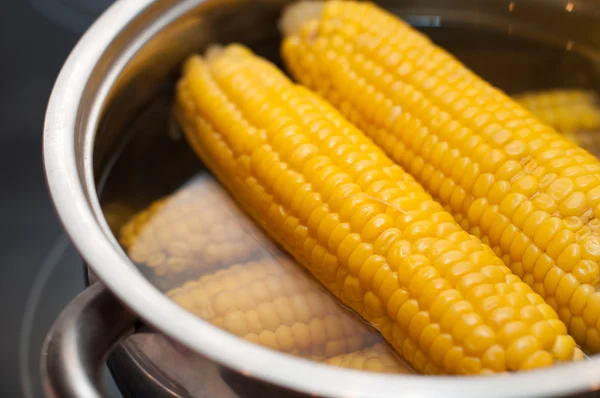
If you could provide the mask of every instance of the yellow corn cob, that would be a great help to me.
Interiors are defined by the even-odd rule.
[[[522,94],[515,97],[517,101],[527,108],[542,121],[550,125],[562,133],[573,133],[586,130],[596,130],[600,129],[600,108],[598,98],[594,92],[578,90],[547,90],[549,91],[534,92]],[[569,139],[576,139],[576,135],[568,134]]]
[[[238,336],[255,343],[283,352],[308,357],[319,360],[361,349],[377,340],[377,333],[338,304],[335,299],[316,282],[312,280],[297,267],[284,258],[278,258],[238,265],[206,275],[195,281],[186,282],[182,287],[171,290],[166,294],[180,305],[201,318]]]
[[[465,232],[417,183],[359,131],[337,113],[323,110],[324,104],[311,92],[293,84],[271,64],[240,46],[233,45],[224,50],[210,51],[206,60],[194,55],[186,64],[182,78],[178,84],[176,113],[190,142],[201,157],[254,219],[337,297],[376,327],[393,346],[418,371],[426,373],[479,374],[548,366],[559,361],[581,358],[581,353],[552,308],[515,276],[487,246]]]
[[[102,203],[102,212],[109,227],[115,234],[115,236],[121,237],[120,233],[123,227],[132,217],[132,215],[136,210],[129,205],[121,201],[116,200]]]
[[[156,201],[146,209],[132,218],[122,229],[120,241],[134,261],[152,268],[156,275],[179,274],[191,270],[207,272],[218,267],[226,266],[249,259],[265,248],[273,245],[263,238],[263,234],[237,208],[220,185],[208,176],[201,176],[190,181],[171,196]]]
[[[520,105],[475,75],[445,51],[432,44],[428,38],[395,17],[369,3],[330,1],[291,9],[283,24],[289,35],[283,45],[283,55],[294,76],[327,98],[392,157],[424,185],[427,190],[453,214],[462,227],[491,246],[513,272],[543,297],[558,314],[578,343],[593,352],[600,351],[600,294],[597,290],[600,254],[600,162],[539,121]]]
[[[360,351],[357,351],[346,354],[342,354],[326,360],[325,363],[338,367],[351,369],[385,373],[401,373],[408,374],[413,373],[409,366],[402,362],[390,348],[383,344],[379,343]]]

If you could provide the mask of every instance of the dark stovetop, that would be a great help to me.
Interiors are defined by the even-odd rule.
[[[64,235],[49,200],[44,180],[41,153],[43,120],[46,104],[54,81],[69,52],[85,29],[113,0],[3,0],[0,21],[0,130],[0,182],[4,188],[0,198],[0,215],[2,222],[0,237],[2,243],[0,275],[0,310],[3,326],[0,330],[0,397],[41,397],[39,374],[39,354],[43,338],[53,320],[70,299],[84,287],[82,263]],[[111,396],[118,396],[113,387]]]

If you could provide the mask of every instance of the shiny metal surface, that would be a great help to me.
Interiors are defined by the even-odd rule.
[[[124,132],[134,121],[138,112],[156,97],[168,98],[181,61],[189,53],[200,50],[209,42],[242,41],[269,54],[277,37],[274,24],[283,0],[228,1],[194,0],[121,0],[113,5],[90,29],[72,52],[57,81],[49,103],[44,134],[44,160],[49,188],[59,215],[70,237],[96,275],[120,301],[151,326],[207,358],[239,374],[253,378],[268,386],[275,385],[313,395],[339,397],[394,397],[401,391],[403,396],[426,397],[528,397],[559,396],[600,389],[600,358],[527,373],[489,377],[432,377],[373,374],[338,369],[295,358],[259,347],[237,338],[202,321],[173,303],[144,277],[118,245],[103,216],[97,196],[97,178],[125,137]],[[569,12],[564,1],[515,1],[499,0],[451,2],[427,0],[400,2],[381,2],[402,14],[408,13],[422,23],[436,25],[440,20],[430,16],[443,15],[464,20],[471,24],[494,24],[504,29],[542,36],[587,53],[593,58],[600,47],[600,35],[592,31],[600,19],[595,1],[573,1]],[[47,360],[59,366],[60,361],[49,350]],[[93,374],[88,370],[78,370],[80,375]]]
[[[61,314],[47,336],[42,350],[41,365],[44,392],[47,397],[65,398],[78,397],[101,398],[104,394],[101,388],[101,370],[107,355],[114,345],[133,332],[135,319],[99,282],[88,288],[69,304]]]
[[[115,349],[109,360],[108,365],[124,397],[165,398],[189,398],[193,397],[214,398],[303,398],[311,395],[294,392],[275,385],[247,377],[200,356],[188,349],[177,344],[162,334],[148,330],[133,335]]]

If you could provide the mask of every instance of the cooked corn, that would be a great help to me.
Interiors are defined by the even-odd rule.
[[[361,349],[377,340],[377,333],[358,319],[354,318],[347,309],[341,307],[331,295],[285,258],[271,259],[234,266],[186,283],[180,288],[174,289],[167,293],[178,304],[205,320],[249,341],[283,352],[322,360],[326,358]]]
[[[412,173],[445,208],[451,212],[463,228],[489,245],[514,273],[541,295],[558,314],[578,343],[593,352],[600,352],[600,294],[597,290],[600,254],[600,162],[586,151],[574,145],[552,129],[539,121],[520,105],[475,75],[445,51],[432,44],[428,38],[395,17],[369,3],[330,1],[291,9],[289,32],[283,46],[283,55],[295,77],[326,97],[385,150],[390,157]],[[305,15],[303,24],[298,12]]]
[[[231,265],[257,255],[267,243],[262,234],[237,208],[217,182],[209,176],[202,176],[192,180],[171,196],[159,200],[153,203],[146,209],[135,216],[123,227],[120,240],[130,256],[134,261],[152,268],[157,275],[178,274],[191,270],[196,270],[206,272],[219,267]]]
[[[401,373],[408,374],[413,373],[409,366],[402,362],[390,348],[383,344],[379,343],[360,351],[353,352],[336,356],[325,361],[326,363],[337,367],[374,372],[387,373]]]
[[[549,91],[534,92],[522,94],[515,97],[517,101],[527,108],[542,121],[550,125],[562,133],[567,133],[570,139],[576,140],[576,136],[572,134],[579,131],[592,130],[596,130],[600,129],[600,102],[597,95],[593,92],[589,91],[575,90],[547,90]]]
[[[240,46],[232,45],[223,50],[210,51],[206,60],[195,55],[186,63],[183,76],[178,85],[176,112],[190,143],[246,210],[336,296],[379,330],[417,371],[427,373],[478,374],[547,366],[559,361],[581,358],[581,353],[552,308],[512,273],[492,251],[477,238],[469,235],[416,182],[358,130],[309,91],[293,84],[272,65]]]

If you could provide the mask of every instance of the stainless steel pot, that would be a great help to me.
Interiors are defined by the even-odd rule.
[[[97,194],[101,174],[126,138],[126,133],[141,112],[156,98],[168,99],[182,59],[212,42],[241,41],[272,57],[276,57],[278,36],[274,23],[285,0],[120,0],[113,5],[89,30],[73,50],[58,78],[49,103],[44,132],[44,160],[50,192],[59,215],[74,244],[101,282],[90,287],[71,303],[56,322],[47,339],[42,356],[42,369],[47,396],[97,397],[102,395],[98,386],[99,368],[111,348],[134,330],[139,319],[210,360],[244,376],[306,395],[340,397],[504,397],[560,396],[600,389],[600,356],[588,361],[520,374],[488,377],[433,377],[374,374],[343,370],[284,355],[249,343],[204,322],[173,303],[145,278],[119,246],[102,213]],[[483,1],[408,0],[382,3],[418,24],[438,26],[448,18],[476,26],[480,24],[493,25],[510,33],[521,32],[576,49],[600,65],[597,51],[600,47],[600,5],[597,1],[531,0],[489,0]]]

